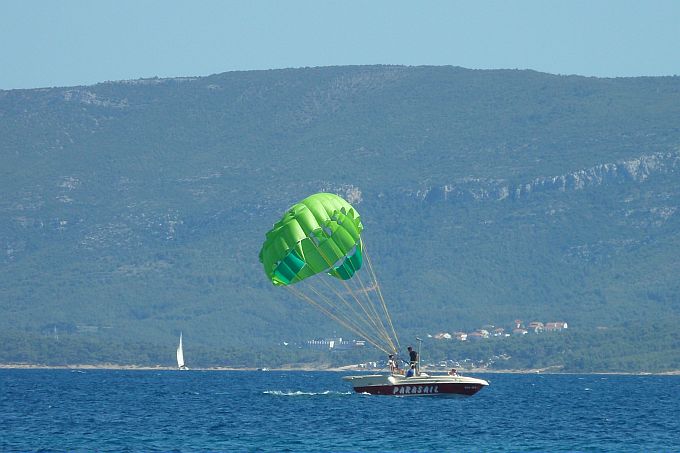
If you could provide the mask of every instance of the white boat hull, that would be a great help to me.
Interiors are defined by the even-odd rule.
[[[437,375],[431,376],[423,373],[419,376],[411,377],[406,377],[399,375],[375,375],[347,376],[342,379],[350,382],[357,393],[366,393],[376,395],[409,396],[438,396],[449,395],[472,396],[484,387],[489,385],[487,381],[476,378],[464,376]]]

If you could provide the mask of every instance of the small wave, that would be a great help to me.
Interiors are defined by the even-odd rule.
[[[332,391],[328,390],[320,392],[313,392],[291,391],[267,390],[262,393],[265,394],[279,396],[313,396],[336,395],[349,395],[353,392],[344,392]]]

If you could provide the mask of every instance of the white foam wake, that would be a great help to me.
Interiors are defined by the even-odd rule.
[[[267,390],[262,393],[265,394],[279,396],[308,396],[331,395],[351,395],[353,392],[344,392],[332,391],[328,390],[320,392],[314,392],[292,391]]]

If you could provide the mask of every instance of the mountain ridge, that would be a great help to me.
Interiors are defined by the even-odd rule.
[[[453,67],[354,66],[227,73],[195,78],[110,82],[89,86],[0,92],[0,151],[2,159],[0,217],[0,307],[9,315],[0,324],[14,342],[23,335],[39,337],[56,325],[110,326],[90,333],[72,327],[74,339],[155,345],[173,341],[177,331],[202,333],[199,343],[207,351],[223,350],[224,344],[266,349],[284,339],[294,341],[342,330],[270,287],[256,258],[265,233],[288,206],[316,191],[337,192],[355,204],[361,214],[367,242],[399,328],[409,336],[437,330],[457,330],[520,317],[559,318],[576,327],[621,326],[634,320],[647,328],[658,320],[680,320],[677,253],[680,249],[680,184],[677,175],[680,159],[680,77],[601,79],[511,70],[469,70]]]

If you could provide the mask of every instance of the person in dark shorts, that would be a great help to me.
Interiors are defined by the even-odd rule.
[[[409,360],[411,361],[408,363],[416,368],[416,374],[418,371],[418,353],[410,346],[409,345],[407,349],[409,353]]]

